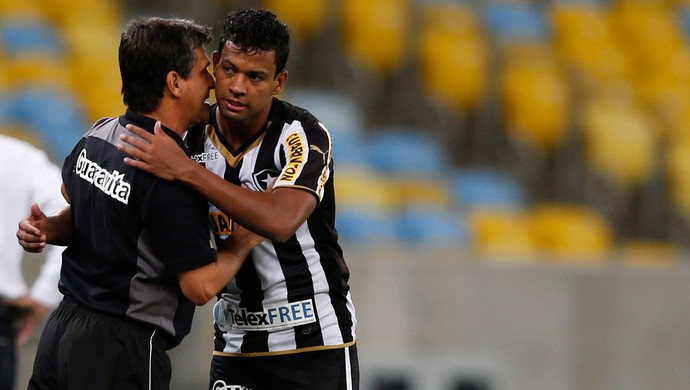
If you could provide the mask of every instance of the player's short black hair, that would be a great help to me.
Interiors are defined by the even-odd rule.
[[[176,71],[184,78],[188,77],[196,61],[193,50],[199,47],[203,48],[213,40],[210,27],[199,25],[190,20],[173,18],[169,19],[157,17],[145,17],[136,19],[129,23],[121,38],[119,49],[119,63],[122,82],[122,94],[125,105],[137,112],[146,114],[156,110],[163,96],[163,90],[167,74],[171,71]]]
[[[249,53],[260,51],[275,51],[276,76],[285,69],[288,60],[290,48],[290,39],[289,28],[279,20],[273,12],[263,9],[238,9],[229,13],[223,26],[218,49],[220,54],[225,44],[229,41],[241,48],[244,52]]]

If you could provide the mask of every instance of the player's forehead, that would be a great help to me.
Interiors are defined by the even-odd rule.
[[[238,62],[247,63],[275,70],[275,66],[276,54],[275,50],[260,50],[241,46],[236,44],[231,41],[227,41],[223,46],[220,55],[220,60],[234,63]]]

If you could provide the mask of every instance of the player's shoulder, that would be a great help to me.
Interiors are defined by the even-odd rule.
[[[275,111],[277,115],[283,122],[288,123],[299,122],[304,129],[305,130],[317,130],[321,131],[325,130],[324,126],[320,122],[317,117],[308,110],[308,109],[298,106],[287,101],[276,99],[277,108]]]

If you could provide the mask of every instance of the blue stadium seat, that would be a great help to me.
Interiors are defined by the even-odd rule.
[[[395,231],[397,239],[402,242],[414,245],[421,245],[425,246],[436,245],[460,246],[467,245],[470,241],[470,231],[464,218],[461,217],[459,213],[452,212],[441,208],[429,207],[416,207],[403,209],[394,215]]]
[[[495,168],[489,167],[478,166],[469,168],[462,168],[450,176],[451,184],[454,196],[459,207],[472,209],[473,208],[513,208],[517,209],[524,208],[527,203],[525,191],[517,181],[516,179],[501,171]]]
[[[63,45],[60,38],[59,31],[46,21],[34,18],[26,18],[10,19],[6,18],[0,21],[0,41],[6,56],[11,57],[24,53],[43,53],[58,56],[62,54],[64,50]]]
[[[437,139],[430,135],[428,131],[422,129],[393,127],[381,127],[374,130],[372,136],[367,139],[367,159],[371,167],[380,172],[399,177],[406,176],[441,177],[447,173],[449,164],[447,152]]]
[[[354,207],[339,207],[337,211],[336,226],[340,239],[345,243],[353,243],[359,245],[369,245],[395,242],[394,223],[390,215],[382,212],[374,212],[370,209]]]
[[[544,8],[530,4],[518,3],[493,3],[484,6],[482,16],[483,23],[487,32],[499,43],[513,42],[518,41],[543,41],[549,34],[549,26],[545,16],[545,12]]]
[[[46,141],[55,157],[60,160],[68,154],[89,125],[86,121],[83,111],[78,100],[69,92],[57,89],[27,88],[16,93],[13,102],[13,112],[17,119],[35,129],[40,137]]]

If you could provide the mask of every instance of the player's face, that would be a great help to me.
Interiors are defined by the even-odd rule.
[[[223,48],[222,52],[213,54],[214,73],[216,78],[216,98],[220,112],[223,118],[233,122],[234,126],[240,126],[249,131],[257,131],[262,127],[267,119],[273,96],[278,94],[282,89],[287,77],[287,72],[283,71],[276,75],[275,56],[275,51],[261,51],[246,53],[242,52],[239,47],[228,41]]]
[[[184,85],[183,95],[186,102],[185,107],[189,107],[191,120],[191,124],[207,121],[208,113],[208,109],[205,103],[210,95],[210,91],[214,86],[214,80],[208,69],[210,61],[203,48],[195,48],[194,52],[196,60],[195,64]]]

